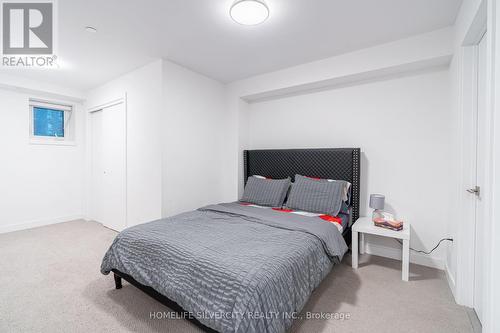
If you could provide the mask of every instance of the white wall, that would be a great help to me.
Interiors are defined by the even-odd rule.
[[[90,108],[127,95],[127,205],[128,225],[130,226],[169,216],[208,204],[236,199],[227,194],[227,176],[225,172],[225,132],[230,124],[225,101],[225,85],[165,60],[159,60],[127,74],[91,91],[85,106]],[[90,162],[87,158],[87,176],[89,178]]]
[[[53,95],[45,95],[40,92],[26,93],[0,89],[0,122],[2,126],[0,133],[1,151],[0,174],[0,233],[81,218],[83,213],[82,204],[84,195],[83,184],[85,141],[85,125],[83,107],[79,104],[75,103],[75,137],[76,145],[72,146],[52,145],[33,145],[29,143],[29,98],[35,97],[53,100]],[[69,102],[57,99],[61,102]]]
[[[65,86],[60,86],[56,84],[30,79],[26,77],[3,73],[0,76],[0,89],[12,90],[17,91],[22,91],[29,94],[40,94],[48,98],[60,100],[74,101],[80,103],[84,102],[86,96],[85,92]]]
[[[411,245],[419,249],[431,249],[440,238],[446,237],[450,203],[448,199],[452,181],[449,176],[449,170],[452,165],[450,150],[450,112],[448,69],[416,75],[304,95],[251,104],[246,112],[248,140],[245,149],[283,148],[362,147],[361,204],[361,215],[370,214],[368,199],[369,193],[382,193],[386,195],[387,209],[396,212],[398,216],[412,223],[413,231]],[[390,256],[399,256],[398,243],[369,237],[368,252]],[[431,256],[432,260],[412,253],[414,261],[443,268],[445,252],[442,247]]]
[[[408,149],[394,153],[394,161],[388,158],[388,167],[373,163],[367,154],[364,168],[366,179],[362,180],[363,200],[365,207],[368,194],[372,192],[382,192],[388,195],[388,202],[399,215],[418,226],[413,235],[412,246],[428,250],[442,237],[448,236],[447,224],[451,223],[451,215],[448,210],[453,203],[447,201],[441,206],[432,206],[430,213],[425,215],[414,208],[413,199],[426,193],[424,187],[415,187],[410,195],[402,192],[401,182],[407,182],[404,171],[411,162],[410,148],[416,149],[420,154],[419,145],[430,145],[429,140],[435,138],[434,146],[446,147],[444,163],[434,167],[442,171],[444,181],[438,184],[449,198],[452,192],[450,168],[454,168],[453,159],[457,157],[451,154],[453,118],[451,114],[449,72],[441,70],[448,66],[453,54],[454,29],[448,28],[323,60],[278,71],[235,82],[228,86],[228,106],[236,116],[233,121],[238,130],[230,133],[238,142],[233,153],[233,173],[239,174],[239,180],[232,185],[242,192],[241,151],[246,148],[313,147],[327,147],[350,146],[371,147],[367,153],[378,156],[389,151],[371,144],[372,138],[361,133],[354,135],[330,135],[330,128],[336,125],[325,122],[330,116],[347,109],[353,111],[344,115],[360,121],[383,119],[388,121],[399,136],[412,133],[413,137],[405,137]],[[271,133],[268,123],[255,124],[250,128],[245,127],[257,120],[250,120],[254,110],[265,107],[262,105],[271,105],[262,119],[268,116],[277,121],[273,114],[281,114],[280,122],[307,116],[313,111],[317,113],[312,121],[320,126],[327,134],[307,131],[307,136],[298,138],[301,132],[283,128],[285,135],[279,132],[259,138],[259,134],[266,130]],[[444,268],[446,243],[430,257],[413,253],[412,260],[419,263]],[[394,257],[401,256],[397,244],[372,240],[372,246],[367,248],[374,253]],[[384,182],[387,170],[395,174],[399,182]],[[414,128],[434,131],[419,138]],[[385,137],[380,141],[390,147],[392,142],[399,142]],[[423,183],[426,178],[419,175],[414,175],[420,182],[411,180],[411,184]],[[368,104],[358,91],[373,98]],[[282,107],[294,110],[286,114]],[[431,123],[424,122],[427,115],[431,118]],[[430,154],[437,154],[438,149],[434,148]],[[412,120],[418,127],[408,123],[408,119]],[[414,162],[422,167],[422,160]],[[372,110],[365,115],[361,110]],[[432,223],[439,219],[441,223]],[[415,112],[419,107],[420,113]]]
[[[161,183],[161,145],[160,136],[161,126],[160,121],[162,97],[162,60],[154,62],[122,76],[108,83],[89,92],[86,107],[91,108],[122,97],[126,94],[127,98],[127,222],[129,226],[151,221],[161,217],[162,188]],[[87,180],[89,176],[90,165],[87,157]],[[88,188],[87,195],[91,195]]]
[[[178,213],[198,208],[205,205],[225,201],[236,200],[227,191],[228,176],[226,172],[225,158],[227,153],[224,148],[227,143],[227,132],[231,124],[229,115],[225,103],[225,85],[170,62],[163,61],[163,88],[162,127],[163,171],[163,216],[169,216]]]
[[[399,75],[404,75],[417,71],[426,70],[449,64],[453,54],[453,29],[447,28],[392,42],[318,61],[297,66],[231,83],[228,87],[228,107],[231,111],[235,130],[228,133],[239,143],[229,148],[232,152],[231,158],[227,163],[233,165],[229,172],[234,180],[233,187],[235,192],[241,195],[242,191],[242,152],[245,132],[238,129],[246,122],[245,115],[246,102],[304,93],[335,87],[341,87],[357,85],[372,81]]]

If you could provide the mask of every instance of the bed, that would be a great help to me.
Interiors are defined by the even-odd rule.
[[[334,224],[323,221],[313,223],[310,217],[293,214],[285,214],[281,211],[250,206],[239,202],[211,205],[175,216],[126,229],[117,236],[104,258],[101,268],[103,274],[114,273],[116,289],[120,289],[124,279],[209,332],[284,332],[289,329],[297,315],[307,302],[311,294],[333,267],[341,261],[346,251],[350,236],[350,225],[359,217],[359,188],[360,150],[356,148],[329,149],[253,150],[244,152],[244,179],[256,175],[278,179],[289,177],[293,179],[296,174],[327,179],[344,180],[350,182],[350,222],[340,232]]]

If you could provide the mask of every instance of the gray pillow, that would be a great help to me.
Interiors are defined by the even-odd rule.
[[[287,200],[286,207],[291,209],[337,216],[341,208],[342,203],[343,191],[345,187],[345,183],[338,181],[319,180],[306,177],[300,175],[296,175],[295,180]]]
[[[254,176],[248,178],[247,183],[245,187],[243,196],[240,201],[264,206],[275,207],[282,207],[284,201],[289,187],[291,183],[291,178],[277,180],[271,179],[258,178]]]

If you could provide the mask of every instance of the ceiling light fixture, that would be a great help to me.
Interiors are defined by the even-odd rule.
[[[94,27],[90,26],[86,26],[85,29],[86,31],[92,33],[96,33],[97,31],[98,30]]]
[[[261,0],[237,0],[231,7],[230,11],[230,15],[233,20],[238,23],[244,25],[257,25],[266,21],[269,16],[269,9],[265,3]]]

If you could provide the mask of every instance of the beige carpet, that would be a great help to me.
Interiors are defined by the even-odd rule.
[[[0,332],[200,332],[198,328],[185,320],[150,319],[150,312],[164,312],[169,310],[126,282],[122,290],[115,290],[112,276],[100,275],[99,268],[102,257],[115,236],[114,232],[96,223],[77,221],[0,235]],[[336,267],[316,291],[306,307],[305,311],[349,314],[350,319],[309,320],[295,323],[292,332],[471,332],[472,328],[465,309],[455,304],[442,272],[421,266],[411,265],[411,281],[406,283],[401,281],[399,262],[378,257],[362,256],[360,268],[356,271],[350,269],[350,258],[348,255],[342,264]]]

